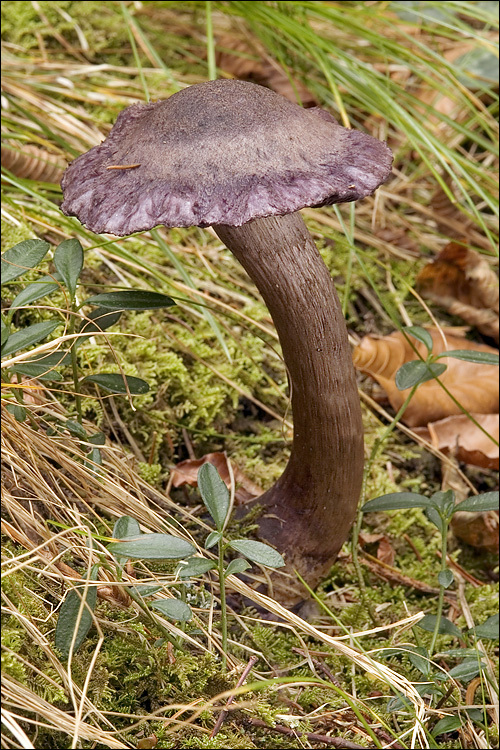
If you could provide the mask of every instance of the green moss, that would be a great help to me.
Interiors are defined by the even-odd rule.
[[[141,478],[152,486],[156,486],[159,482],[163,475],[163,470],[161,464],[156,463],[152,464],[141,462],[137,462],[137,471]]]
[[[19,225],[14,225],[10,222],[6,221],[2,219],[1,224],[1,244],[2,250],[8,249],[19,243],[28,239],[36,238],[36,235],[31,227],[24,223],[20,222]]]
[[[1,665],[2,675],[8,675],[12,677],[22,684],[26,684],[27,680],[26,668],[17,655],[21,650],[23,645],[24,635],[16,624],[14,618],[2,617],[1,638],[2,647],[1,660]]]
[[[20,47],[27,52],[39,48],[41,39],[50,50],[53,57],[65,55],[56,34],[61,35],[71,45],[78,49],[82,46],[76,30],[76,23],[90,45],[90,52],[97,61],[102,50],[108,49],[114,45],[118,46],[126,43],[128,39],[125,25],[117,23],[116,11],[97,0],[60,0],[56,3],[45,0],[40,1],[39,6],[47,21],[40,14],[31,2],[23,0],[7,0],[1,3],[2,38]]]

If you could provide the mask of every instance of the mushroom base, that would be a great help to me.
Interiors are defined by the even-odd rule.
[[[328,571],[349,533],[355,515],[361,488],[363,468],[363,431],[360,405],[351,353],[341,306],[331,277],[300,215],[294,214],[256,219],[239,227],[216,225],[213,229],[238,259],[257,286],[272,316],[280,341],[289,378],[294,424],[294,438],[289,462],[283,474],[273,487],[256,500],[265,509],[259,524],[259,535],[284,555],[291,578],[273,572],[274,597],[288,607],[308,596],[292,571],[297,570],[309,586],[314,587]]]

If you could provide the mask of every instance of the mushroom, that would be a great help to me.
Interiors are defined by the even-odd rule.
[[[345,129],[327,112],[319,108],[304,109],[262,86],[236,80],[217,80],[191,86],[160,102],[133,105],[121,112],[106,141],[74,160],[62,179],[64,214],[77,217],[89,230],[122,236],[156,227],[210,226],[241,263],[261,293],[276,327],[289,377],[294,426],[293,446],[285,471],[273,486],[256,500],[265,509],[259,521],[259,535],[285,555],[288,572],[296,570],[313,588],[331,566],[352,525],[359,498],[363,468],[363,433],[360,404],[344,318],[333,281],[298,211],[305,206],[316,207],[360,199],[372,193],[391,173],[392,155],[386,144],[360,131]],[[305,597],[294,575],[275,589],[275,594],[287,607]]]

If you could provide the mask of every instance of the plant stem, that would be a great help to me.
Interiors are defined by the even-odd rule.
[[[141,597],[132,592],[129,587],[118,587],[127,593],[143,612],[152,624],[157,627],[165,639],[169,642],[176,648],[183,650],[181,643],[180,638],[175,638],[155,617],[148,606],[143,601]]]
[[[429,659],[432,659],[439,631],[440,622],[442,615],[444,601],[445,587],[440,584],[436,617],[436,622],[429,651]],[[447,566],[447,536],[449,521],[450,520],[441,515],[442,525],[441,556],[441,565],[440,572],[443,572]]]
[[[207,47],[207,55],[208,77],[211,81],[217,79],[217,72],[215,56],[215,50],[212,19],[212,3],[207,0],[205,3],[206,13],[206,25]]]
[[[70,348],[71,364],[72,368],[73,382],[75,393],[75,402],[77,413],[78,423],[83,424],[82,402],[80,392],[80,387],[78,365],[76,351],[78,339],[73,339]],[[75,301],[72,299],[71,308],[71,314],[68,329],[68,334],[74,334],[75,332],[77,316],[78,312],[75,305]]]
[[[219,541],[218,548],[218,569],[220,592],[221,618],[222,638],[222,670],[225,674],[227,667],[227,613],[225,587],[224,562],[224,545]]]

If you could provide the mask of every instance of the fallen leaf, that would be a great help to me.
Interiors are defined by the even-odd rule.
[[[455,536],[467,544],[479,548],[485,548],[493,552],[498,551],[499,545],[499,519],[498,512],[494,511],[482,512],[474,512],[458,511],[452,515],[450,526]]]
[[[385,390],[393,409],[397,411],[403,405],[409,390],[399,391],[395,384],[396,373],[404,363],[417,359],[415,352],[403,334],[396,332],[391,335],[379,338],[365,337],[353,352],[353,360],[356,368],[374,378]],[[491,414],[499,412],[499,397],[498,366],[478,364],[450,358],[439,361],[447,363],[447,370],[440,376],[440,380],[464,409],[471,413]],[[462,414],[461,410],[434,379],[419,385],[401,420],[411,427],[426,425],[452,415]],[[497,354],[497,350],[436,329],[428,329],[433,341],[433,354],[459,349],[467,349]],[[412,338],[412,343],[423,359],[427,356],[427,350],[423,344]]]
[[[395,551],[387,537],[384,537],[380,542],[377,551],[377,559],[391,566],[393,566],[395,558]]]
[[[453,314],[459,316],[468,323],[477,327],[480,332],[499,342],[499,282],[496,274],[486,259],[474,250],[455,242],[450,242],[433,262],[424,267],[417,278],[417,286],[422,296],[433,301]]]
[[[194,487],[197,486],[198,469],[205,463],[208,462],[214,465],[222,479],[230,489],[231,480],[228,465],[229,460],[225,452],[217,452],[208,454],[199,459],[188,459],[177,464],[171,471],[171,483],[174,488],[186,485]],[[236,482],[235,500],[237,504],[242,504],[262,494],[262,489],[255,484],[249,479],[232,463],[231,463],[235,484]]]
[[[63,157],[31,144],[23,144],[22,147],[14,142],[7,142],[2,144],[1,149],[2,166],[20,178],[59,184],[67,164]]]
[[[499,470],[499,447],[464,414],[445,418],[436,422],[431,422],[425,427],[414,428],[415,433],[432,443],[434,447],[447,454],[452,454],[457,460],[483,468]],[[472,414],[474,418],[493,439],[499,442],[499,414]]]
[[[390,542],[389,538],[384,533],[373,533],[361,532],[359,535],[359,541],[362,546],[378,542],[377,551],[376,555],[377,559],[386,564],[391,566],[394,564],[395,556],[395,551]]]
[[[257,41],[233,34],[228,34],[218,38],[217,43],[216,63],[220,69],[238,79],[249,81],[266,86],[277,93],[294,102],[300,102],[305,108],[317,106],[317,102],[314,97],[302,83],[288,76],[284,69],[273,59],[268,56],[264,48],[260,48]]]

